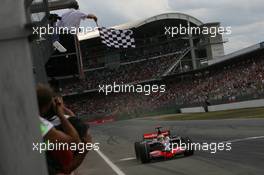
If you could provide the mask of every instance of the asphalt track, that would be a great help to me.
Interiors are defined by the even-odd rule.
[[[140,119],[134,119],[132,120],[120,121],[91,127],[92,134],[95,141],[100,143],[100,151],[109,160],[105,160],[98,152],[92,151],[90,152],[78,171],[80,175],[112,175],[116,174],[123,175],[145,175],[149,174],[154,175],[227,175],[264,175],[264,119],[258,119],[211,120],[195,121],[160,121]],[[152,131],[157,124],[169,129],[174,133],[184,136],[189,136],[193,141],[198,143],[205,142],[209,143],[213,142],[232,141],[232,151],[222,151],[212,154],[208,151],[196,151],[194,155],[189,157],[179,157],[171,160],[161,161],[156,161],[146,164],[142,164],[134,159],[134,142],[141,139],[144,132]]]

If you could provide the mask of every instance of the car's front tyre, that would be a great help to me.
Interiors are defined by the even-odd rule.
[[[140,160],[140,142],[135,142],[134,145],[136,157],[137,160]]]
[[[146,143],[141,143],[139,147],[140,148],[139,151],[140,159],[142,163],[147,163],[151,161],[150,154],[150,148],[148,144]]]
[[[184,143],[185,143],[187,147],[184,153],[185,156],[190,156],[194,154],[194,150],[192,144],[192,142],[189,137],[184,137],[181,139],[183,144]]]

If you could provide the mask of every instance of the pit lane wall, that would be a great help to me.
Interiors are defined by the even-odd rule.
[[[1,95],[0,102],[0,153],[1,157],[0,164],[0,175],[48,175],[44,153],[42,154],[38,151],[34,151],[33,143],[41,143],[42,139],[40,129],[40,121],[38,115],[37,97],[36,97],[33,73],[32,59],[28,35],[32,32],[26,29],[26,25],[31,26],[29,25],[30,14],[26,14],[26,11],[30,11],[29,5],[33,1],[15,0],[1,0],[0,11],[0,32],[0,91]]]
[[[264,107],[264,99],[257,99],[259,100],[254,100],[239,102],[230,103],[217,105],[208,106],[208,110],[209,112],[218,111],[229,110],[238,109],[249,108]],[[205,112],[204,107],[200,107],[182,108],[180,109],[181,113],[198,113]]]

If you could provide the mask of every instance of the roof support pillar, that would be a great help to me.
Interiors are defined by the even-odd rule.
[[[195,53],[193,40],[191,32],[188,32],[189,44],[189,45],[191,49],[191,53],[192,65],[194,70],[197,69],[196,57]],[[189,29],[190,26],[190,21],[188,19],[187,23]]]

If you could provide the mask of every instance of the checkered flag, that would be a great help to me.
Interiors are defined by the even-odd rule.
[[[133,35],[133,31],[131,30],[119,30],[111,28],[100,27],[99,30],[100,35],[102,42],[103,43],[109,47],[120,48],[135,48],[135,41],[132,35]]]

